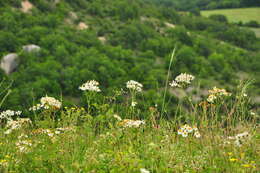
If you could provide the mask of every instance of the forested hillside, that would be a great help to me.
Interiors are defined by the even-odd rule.
[[[18,53],[18,66],[10,75],[1,70],[2,87],[11,84],[11,92],[0,109],[13,107],[22,109],[30,107],[36,99],[46,94],[63,98],[67,103],[80,104],[80,99],[78,86],[87,80],[94,79],[100,82],[103,86],[102,91],[110,93],[123,86],[126,81],[133,79],[142,82],[151,103],[161,98],[160,94],[156,93],[164,85],[172,50],[176,47],[176,55],[170,75],[175,76],[182,72],[188,72],[201,79],[199,83],[203,90],[206,83],[212,82],[216,84],[223,85],[231,88],[240,78],[255,79],[260,70],[259,40],[251,30],[243,29],[224,20],[217,18],[211,19],[176,11],[174,9],[156,5],[140,0],[133,1],[129,0],[34,0],[27,1],[14,0],[0,0],[0,56],[3,57],[11,53]],[[24,51],[23,46],[32,44],[39,46],[40,50],[36,52]],[[259,89],[253,88],[254,95],[259,94]],[[254,84],[260,86],[259,78]]]

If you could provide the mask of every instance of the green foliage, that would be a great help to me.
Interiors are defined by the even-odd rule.
[[[112,93],[115,88],[132,79],[143,81],[145,89],[152,93],[164,85],[169,63],[169,56],[174,47],[177,46],[177,56],[174,62],[174,68],[172,72],[174,75],[187,71],[206,80],[210,79],[209,75],[214,75],[216,80],[234,82],[237,78],[233,75],[241,70],[255,75],[259,70],[258,56],[249,51],[260,50],[257,46],[258,41],[252,32],[227,23],[223,16],[216,16],[209,19],[191,14],[181,13],[172,8],[170,1],[167,7],[161,6],[156,6],[152,3],[146,3],[141,0],[136,1],[120,0],[111,1],[107,0],[90,1],[92,0],[61,1],[55,5],[53,1],[42,1],[30,0],[34,7],[29,14],[20,11],[20,1],[1,1],[0,12],[0,56],[15,52],[19,54],[19,66],[15,72],[8,76],[1,71],[1,79],[6,77],[8,81],[14,81],[12,94],[2,106],[6,108],[21,108],[25,109],[32,104],[33,100],[47,94],[55,96],[64,96],[65,102],[70,102],[68,98],[72,100],[79,97],[78,86],[87,80],[94,79],[99,81],[104,87],[104,93]],[[21,47],[28,44],[36,44],[42,48],[38,53],[25,53]],[[85,22],[90,28],[83,30],[79,30],[76,25],[80,22]],[[76,14],[75,20],[70,17],[71,11]],[[101,36],[105,39],[104,43],[99,40]],[[224,45],[216,38],[225,41]],[[192,5],[195,1],[187,4]]]
[[[228,21],[226,17],[226,16],[219,14],[220,15],[216,14],[212,14],[214,15],[210,15],[209,18],[216,21],[226,23],[228,23]]]

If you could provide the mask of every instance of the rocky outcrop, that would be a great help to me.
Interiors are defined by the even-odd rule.
[[[98,37],[98,38],[101,42],[102,43],[104,44],[106,42],[106,38],[104,37]]]
[[[1,61],[0,67],[4,70],[6,74],[10,74],[11,73],[17,68],[18,64],[18,55],[16,53],[12,53],[10,54],[9,54],[3,57]]]
[[[83,22],[80,22],[77,27],[80,31],[81,30],[88,29],[90,27]]]
[[[32,4],[27,0],[21,2],[21,8],[22,6],[21,10],[22,12],[27,13],[33,8],[33,4]]]
[[[41,48],[39,46],[32,44],[31,45],[27,45],[23,46],[23,50],[26,52],[30,53],[31,52],[38,52]]]
[[[173,24],[166,22],[164,23],[166,27],[173,28],[177,27]]]

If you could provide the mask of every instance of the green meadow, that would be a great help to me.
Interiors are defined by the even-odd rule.
[[[260,20],[260,8],[239,8],[237,9],[227,9],[215,10],[211,10],[201,11],[201,13],[202,15],[207,17],[213,14],[220,14],[224,15],[228,18],[229,22],[237,22],[235,23],[242,21],[244,24],[244,22],[248,22],[252,20],[254,20],[258,22],[259,24]]]

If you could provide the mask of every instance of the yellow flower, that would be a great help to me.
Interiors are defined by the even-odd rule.
[[[238,161],[238,159],[234,158],[233,158],[228,159],[232,162]]]
[[[230,156],[234,153],[231,152],[226,153]]]
[[[6,163],[8,161],[3,159],[1,161],[0,159],[0,163]]]
[[[246,168],[249,168],[253,166],[249,164],[248,164],[243,164],[242,166]]]
[[[242,160],[245,156],[245,153],[241,153],[240,156]]]

